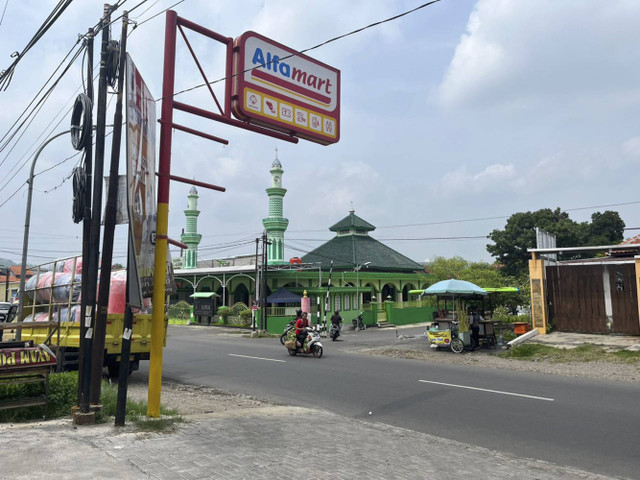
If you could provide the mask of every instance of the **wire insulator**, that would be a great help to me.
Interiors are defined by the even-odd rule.
[[[73,222],[77,224],[84,220],[86,184],[86,174],[83,167],[80,166],[73,169],[73,193],[72,214]]]
[[[80,150],[84,149],[91,135],[91,120],[92,102],[86,94],[83,93],[78,95],[74,104],[71,120],[71,141],[72,145],[75,150]]]

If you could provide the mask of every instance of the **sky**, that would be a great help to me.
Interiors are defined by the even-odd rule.
[[[418,262],[457,255],[473,261],[493,261],[486,250],[487,235],[515,212],[561,207],[576,221],[588,221],[594,211],[617,210],[628,228],[640,227],[640,197],[633,179],[640,160],[639,108],[640,104],[640,2],[629,0],[559,2],[552,0],[443,0],[416,12],[329,43],[306,54],[341,71],[341,140],[328,147],[303,140],[295,144],[180,113],[175,121],[230,141],[228,146],[176,131],[173,136],[172,174],[226,187],[225,193],[199,188],[200,260],[252,253],[268,212],[269,171],[276,154],[283,166],[284,214],[290,221],[285,237],[285,258],[303,255],[335,235],[327,229],[354,209],[356,214],[378,228],[371,235]],[[231,38],[252,30],[298,51],[421,6],[425,1],[352,0],[300,1],[270,0],[186,0],[173,8],[180,16]],[[0,152],[0,257],[19,263],[21,257],[29,170],[34,152],[45,139],[69,128],[71,104],[82,88],[82,54],[50,95],[33,122]],[[66,136],[47,144],[37,161],[30,226],[29,263],[36,264],[81,253],[81,227],[71,220],[72,190],[69,175],[80,160],[79,155],[57,165],[75,152]],[[102,16],[102,2],[76,0],[33,48],[22,58],[7,89],[0,92],[0,139],[6,133],[74,44]],[[156,100],[161,97],[165,13],[154,17],[177,0],[148,0],[130,14],[138,25],[127,38],[129,52]],[[9,67],[14,52],[22,50],[58,0],[0,0],[0,70]],[[218,43],[187,33],[210,81],[224,76],[224,53]],[[180,239],[190,184],[171,183],[169,237]],[[204,82],[182,41],[178,41],[176,91]],[[215,111],[215,105],[206,87],[178,95],[177,100]],[[126,226],[117,226],[114,262],[126,262]],[[143,1],[126,0],[113,18]],[[120,20],[111,25],[113,37],[120,38]],[[222,81],[213,90],[223,99]],[[115,101],[111,101],[108,115],[112,117]],[[107,160],[112,138],[107,138]]]

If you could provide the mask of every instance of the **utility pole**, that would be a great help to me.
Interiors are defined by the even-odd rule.
[[[258,253],[260,238],[256,238],[256,244],[255,265],[255,269],[254,292],[255,290],[254,297],[254,301],[256,308],[259,304],[259,290],[260,292],[259,284],[258,255]],[[257,310],[252,308],[252,330],[255,331],[256,329],[256,314]]]
[[[102,206],[102,187],[104,171],[104,156],[105,144],[108,50],[111,10],[110,5],[105,4],[101,25],[102,31],[100,70],[98,91],[95,168],[93,182],[93,194],[90,245],[92,250],[89,255],[88,282],[87,287],[88,293],[87,304],[90,311],[90,325],[86,336],[93,335],[94,341],[92,352],[90,388],[90,403],[99,404],[100,386],[102,375],[102,362],[98,366],[96,363],[103,354],[96,351],[98,347],[94,342],[100,339],[94,334],[96,295],[100,232],[100,221]],[[103,278],[103,282],[109,282],[109,278]],[[102,340],[104,346],[104,334]]]
[[[78,405],[81,413],[89,413],[89,393],[91,362],[91,353],[92,339],[90,333],[87,339],[87,332],[91,324],[91,315],[88,310],[88,266],[90,262],[91,207],[91,194],[92,168],[93,154],[92,135],[88,135],[84,148],[84,163],[85,181],[83,225],[82,258],[82,272],[83,278],[81,289],[81,312],[79,350],[78,395]],[[93,88],[93,29],[89,29],[86,40],[87,56],[87,89],[86,94],[90,100],[91,108],[88,114],[90,126],[90,132],[93,132],[93,125],[92,110],[94,93]]]
[[[125,75],[128,17],[128,11],[123,11],[118,78],[118,88],[116,108],[114,119],[114,132],[108,194],[107,213],[105,220],[105,246],[104,251],[109,253],[109,257],[112,257],[114,232],[116,221],[119,158],[122,120],[122,101]],[[127,262],[127,283],[125,308],[120,365],[117,402],[115,420],[115,426],[124,426],[125,422],[126,405],[130,360],[132,330],[133,326],[133,312],[130,304],[129,293],[130,277],[133,266]],[[131,232],[128,233],[128,252],[127,259],[131,259]],[[110,229],[110,249],[106,248],[107,229]],[[107,288],[104,319],[106,324],[106,312],[108,301],[108,290]],[[101,305],[100,300],[105,300],[102,295],[102,284],[98,304]],[[110,275],[112,258],[108,263],[109,277]],[[105,267],[104,254],[103,255],[103,272]],[[129,222],[128,230],[132,228]]]
[[[104,228],[100,275],[100,282],[96,310],[95,323],[94,350],[92,354],[92,374],[91,395],[90,399],[92,403],[99,403],[101,387],[101,381],[95,381],[96,376],[100,380],[104,361],[104,351],[111,275],[113,256],[113,249],[117,210],[118,184],[122,123],[122,103],[124,88],[124,71],[125,67],[127,18],[124,14],[122,20],[123,33],[121,39],[118,79],[118,90],[115,111],[110,164],[109,179],[105,212]],[[124,357],[124,351],[121,355],[120,365],[122,369]],[[127,372],[128,370],[128,354],[127,356]]]
[[[261,307],[260,324],[260,330],[266,330],[267,326],[266,297],[266,274],[267,254],[266,250],[267,240],[267,235],[265,230],[262,236],[262,263],[261,268],[262,272],[261,279],[261,298],[260,303]]]

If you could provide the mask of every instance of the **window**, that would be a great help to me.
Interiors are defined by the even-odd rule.
[[[349,294],[345,294],[344,299],[344,303],[343,310],[348,311],[346,310],[350,310],[350,303],[351,295]]]
[[[334,298],[334,311],[339,310],[341,310],[341,299],[340,295],[335,295]]]
[[[358,294],[354,294],[353,299],[353,309],[357,310],[360,308],[359,305],[359,296]]]

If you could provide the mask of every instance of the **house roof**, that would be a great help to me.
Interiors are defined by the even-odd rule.
[[[302,257],[303,263],[321,263],[323,268],[328,268],[333,259],[333,268],[352,269],[361,264],[371,262],[368,266],[368,270],[389,271],[424,271],[424,267],[368,235],[339,235],[320,246]]]
[[[375,230],[375,226],[372,225],[356,215],[352,209],[347,216],[329,228],[329,230],[335,232],[352,229],[371,231]]]

